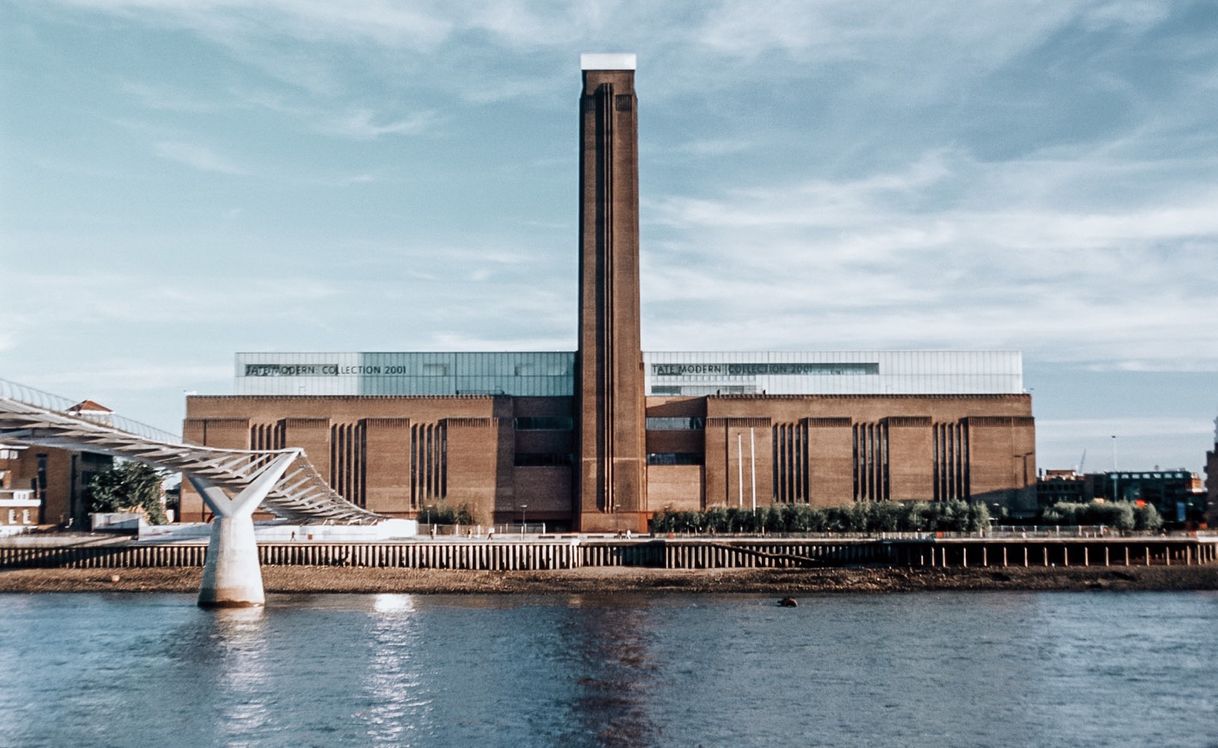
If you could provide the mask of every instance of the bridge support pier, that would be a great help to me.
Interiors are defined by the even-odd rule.
[[[279,456],[260,473],[258,477],[236,495],[230,498],[224,489],[204,477],[188,475],[189,480],[213,514],[210,539],[198,600],[199,607],[247,607],[264,605],[265,598],[252,515],[296,457],[297,453],[287,453]]]

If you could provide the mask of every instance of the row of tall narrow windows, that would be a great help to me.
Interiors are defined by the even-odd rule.
[[[784,503],[810,503],[808,466],[808,429],[802,424],[796,423],[776,424],[773,428],[773,480],[775,500]]]
[[[852,426],[853,456],[853,491],[855,501],[865,502],[886,501],[890,498],[888,434],[888,427],[885,422],[856,424]]]
[[[253,424],[250,429],[250,448],[254,450],[279,450],[285,448],[286,427],[283,421],[267,424]]]
[[[428,502],[447,498],[447,428],[442,422],[431,424],[415,424],[411,426],[411,499],[412,507],[419,508]]]
[[[958,500],[967,500],[970,496],[969,455],[968,427],[966,423],[945,423],[934,425],[933,441],[934,445],[934,472],[933,476],[934,490],[933,498],[937,501]]]
[[[782,423],[773,425],[772,440],[773,497],[780,503],[810,503],[813,485],[808,472],[810,432],[802,423]],[[412,424],[410,441],[411,505],[417,507],[447,497],[447,435],[444,423]],[[852,429],[852,480],[854,501],[884,501],[890,499],[888,428],[885,422],[853,424]],[[968,430],[966,423],[935,423],[933,429],[933,501],[969,499],[970,491]],[[362,422],[331,425],[329,484],[347,500],[366,507],[367,454],[365,429]],[[286,448],[283,422],[251,425],[249,446],[256,450],[273,450]],[[517,466],[558,466],[571,464],[571,455],[517,454],[515,462]],[[649,465],[702,464],[701,455],[656,453],[648,455]]]
[[[447,449],[446,426],[441,423],[412,425],[408,458],[411,472],[411,507],[419,507],[430,501],[443,500],[447,495]],[[346,499],[361,507],[367,506],[367,453],[366,430],[363,422],[331,425],[328,481],[331,487]],[[268,424],[254,424],[250,430],[250,447],[256,450],[276,450],[285,448],[285,431],[283,422]]]
[[[350,424],[336,424],[331,426],[330,485],[350,502],[362,507],[366,506],[366,433],[363,422]]]
[[[886,422],[853,424],[852,429],[852,488],[854,500],[860,502],[891,500],[889,432]],[[773,497],[780,503],[810,503],[813,485],[808,472],[810,435],[806,426],[798,423],[782,423],[773,425],[772,441],[773,453]],[[930,498],[936,501],[967,500],[970,495],[968,429],[966,423],[939,423],[933,425],[933,494]]]

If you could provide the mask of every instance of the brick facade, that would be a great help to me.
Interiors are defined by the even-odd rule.
[[[646,466],[646,497],[640,509],[628,511],[622,529],[659,510],[800,503],[822,506],[846,504],[858,500],[935,501],[936,481],[961,485],[966,496],[1019,511],[1035,510],[1034,428],[1028,395],[984,396],[733,396],[702,398],[646,398],[649,417],[688,416],[703,428],[646,431],[647,453],[655,460],[677,455],[691,464],[655,464]],[[194,442],[216,447],[247,448],[259,430],[283,433],[284,445],[303,447],[317,468],[336,485],[354,487],[348,499],[388,516],[415,517],[431,504],[468,505],[482,522],[518,522],[525,506],[528,518],[570,528],[593,521],[574,491],[574,428],[516,429],[519,419],[571,417],[573,398],[449,397],[190,397],[187,401],[186,435]],[[935,430],[946,423],[968,436],[957,460],[936,458]],[[185,520],[203,519],[200,499],[186,488],[181,509]],[[339,448],[349,432],[362,434],[359,449]],[[864,453],[858,435],[865,427],[875,459]]]
[[[32,489],[36,498],[42,502],[38,510],[37,523],[42,524],[67,525],[70,521],[73,530],[87,529],[89,525],[88,486],[94,476],[111,468],[114,460],[108,456],[84,451],[41,446],[32,446],[22,449],[5,449],[14,456],[8,459],[0,459],[1,487],[12,489]]]

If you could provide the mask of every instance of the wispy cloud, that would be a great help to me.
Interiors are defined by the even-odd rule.
[[[91,396],[98,391],[117,392],[139,392],[160,388],[177,388],[202,386],[206,384],[227,384],[231,379],[233,372],[231,364],[152,364],[145,360],[105,360],[84,371],[57,371],[46,374],[40,380],[44,387],[78,396]]]
[[[208,147],[192,143],[165,141],[155,144],[154,151],[159,157],[185,165],[200,171],[233,175],[243,175],[249,173],[246,169],[228,158],[217,153]]]
[[[679,316],[713,323],[714,336],[730,346],[751,343],[760,334],[779,347],[881,346],[1018,347],[1052,360],[1130,361],[1129,365],[1218,369],[1218,332],[1199,310],[1211,304],[1218,281],[1218,191],[1199,178],[1188,196],[1156,194],[1116,195],[1101,208],[1087,203],[1115,174],[1137,172],[1144,186],[1160,182],[1175,165],[1140,164],[1136,169],[1104,159],[983,163],[963,152],[938,151],[894,171],[834,181],[820,179],[776,186],[741,187],[714,196],[671,196],[655,200],[650,211],[654,240],[644,252],[644,299],[661,299],[648,318],[674,342],[696,334]],[[774,284],[774,269],[782,268],[788,282]]]
[[[188,113],[212,112],[222,108],[224,104],[181,89],[151,85],[143,82],[128,80],[121,80],[118,85],[119,91],[133,98],[142,106],[148,109]]]
[[[140,329],[148,331],[183,324],[228,324],[244,320],[252,324],[276,320],[305,320],[310,318],[317,303],[333,298],[340,293],[333,283],[317,278],[256,273],[227,277],[222,270],[210,267],[201,269],[186,282],[131,270],[45,273],[17,271],[9,275],[12,283],[25,289],[40,289],[39,318],[53,324],[68,325],[73,320],[87,319],[90,325]],[[13,295],[14,302],[28,307],[35,303],[35,297],[24,290]]]
[[[1044,431],[1048,440],[1059,441],[1077,441],[1089,438],[1108,438],[1145,437],[1179,435],[1203,435],[1211,433],[1214,429],[1213,421],[1204,418],[1154,417],[1124,417],[1118,418],[1061,419],[1041,418],[1037,426]]]
[[[351,106],[341,103],[262,89],[239,88],[232,91],[232,95],[245,106],[264,109],[287,116],[299,122],[302,127],[327,135],[356,140],[375,140],[383,136],[416,136],[432,131],[445,120],[439,112],[426,108],[404,115],[393,115],[365,106]]]
[[[330,120],[320,127],[328,133],[359,140],[371,140],[387,135],[413,136],[432,130],[442,119],[436,112],[424,111],[403,118],[393,119],[381,119],[373,111],[366,109],[356,109],[344,115]]]
[[[754,140],[746,139],[716,138],[718,139],[703,139],[690,141],[680,145],[677,150],[685,154],[690,154],[698,156],[720,156],[743,152],[754,148],[758,145]]]

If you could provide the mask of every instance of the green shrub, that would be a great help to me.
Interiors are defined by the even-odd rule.
[[[663,510],[652,517],[650,526],[653,532],[715,533],[794,532],[869,532],[928,531],[975,532],[988,526],[990,515],[987,507],[981,503],[970,504],[963,501],[942,502],[869,502],[833,507],[814,508],[805,504],[793,505],[775,505],[754,510],[720,506],[701,512]]]
[[[1147,503],[1140,507],[1135,507],[1134,511],[1135,517],[1135,529],[1147,532],[1156,532],[1162,527],[1163,523],[1162,518],[1153,504]]]
[[[1062,502],[1042,509],[1038,522],[1042,524],[1075,526],[1080,525],[1103,525],[1124,531],[1146,529],[1142,524],[1142,518],[1147,513],[1129,501],[1105,502],[1096,501],[1088,503]],[[1161,524],[1156,511],[1155,516],[1156,520],[1150,520],[1156,530]]]

